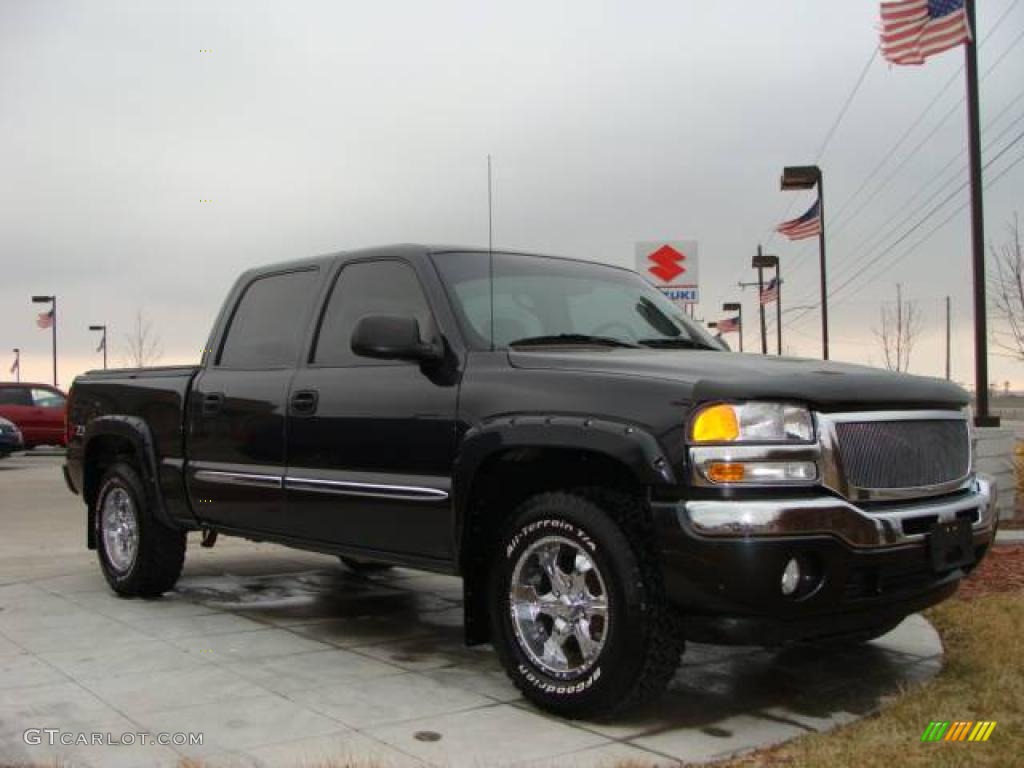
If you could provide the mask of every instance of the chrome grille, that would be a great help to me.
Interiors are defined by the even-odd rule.
[[[967,426],[964,420],[927,420],[840,422],[835,425],[841,461],[847,483],[858,488],[871,489],[913,488],[939,485],[963,478],[969,471],[970,452]]]

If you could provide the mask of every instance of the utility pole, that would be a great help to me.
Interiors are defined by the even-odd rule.
[[[951,380],[951,305],[950,296],[945,296],[945,314],[946,326],[945,349],[945,376],[946,380]]]

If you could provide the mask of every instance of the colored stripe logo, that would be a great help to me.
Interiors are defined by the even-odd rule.
[[[931,721],[921,737],[921,742],[954,741],[987,741],[991,735],[996,725],[996,721]]]

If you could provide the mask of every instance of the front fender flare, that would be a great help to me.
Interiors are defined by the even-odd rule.
[[[485,421],[465,432],[454,467],[453,488],[455,518],[456,550],[461,553],[468,502],[476,474],[484,462],[498,453],[513,448],[545,448],[572,449],[602,454],[626,466],[640,485],[667,486],[677,482],[671,463],[656,437],[648,430],[638,425],[591,417],[535,414],[504,416]]]

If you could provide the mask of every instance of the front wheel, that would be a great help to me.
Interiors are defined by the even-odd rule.
[[[528,499],[515,511],[502,536],[491,577],[492,636],[507,673],[526,698],[546,710],[565,717],[591,718],[630,708],[661,693],[676,671],[684,645],[675,612],[666,602],[653,551],[645,545],[642,502],[627,495],[603,490],[543,493]]]
[[[127,596],[155,597],[174,587],[182,569],[186,546],[186,532],[171,529],[155,517],[140,477],[132,465],[121,462],[110,467],[104,475],[96,503],[95,522],[98,559],[106,580],[116,593]]]

